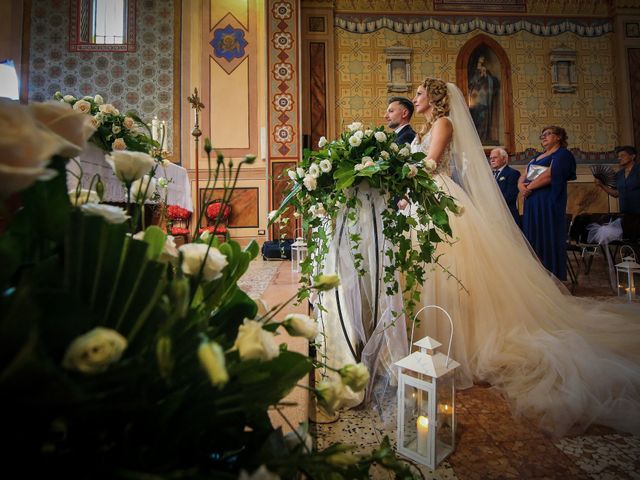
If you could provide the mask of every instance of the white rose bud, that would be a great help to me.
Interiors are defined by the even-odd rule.
[[[104,371],[112,364],[119,360],[127,346],[127,340],[115,330],[102,327],[98,327],[76,338],[69,346],[64,356],[62,364],[64,368],[71,370],[76,370],[84,373],[91,374],[99,373]]]
[[[312,177],[317,179],[318,178],[320,174],[320,170],[318,165],[316,163],[312,163],[314,164],[311,164],[308,170],[308,175],[312,176]]]
[[[74,190],[68,191],[68,195],[70,200],[70,203],[75,206],[79,206],[88,203],[100,203],[100,199],[97,193],[93,190],[84,189],[80,189],[80,191]]]
[[[178,250],[176,246],[174,237],[171,235],[167,235],[165,240],[165,244],[159,258],[159,261],[176,265],[179,259],[179,255]]]
[[[99,95],[95,95],[94,100],[94,102],[98,105],[102,105],[104,102],[104,100],[102,96],[98,94]]]
[[[210,281],[222,277],[222,271],[228,264],[227,257],[216,248],[202,243],[188,243],[180,246],[178,250],[183,254],[182,270],[186,275],[196,276],[200,272],[202,264],[204,263],[202,274],[204,281]]]
[[[291,170],[289,170],[288,169],[287,174],[292,181],[297,181],[298,177],[295,171]]]
[[[303,183],[307,190],[312,191],[316,189],[317,187],[317,179],[310,175],[306,175],[303,180]]]
[[[343,399],[344,393],[344,386],[341,381],[331,380],[326,380],[326,379],[319,382],[318,386],[316,388],[316,392],[320,408],[330,415],[333,415],[335,411],[340,405]]]
[[[331,171],[332,170],[332,166],[331,162],[327,159],[323,159],[325,160],[321,160],[319,164],[320,169],[323,173],[327,173]]]
[[[455,211],[456,216],[460,216],[464,214],[465,208],[462,204],[460,204],[456,203],[456,213]]]
[[[76,98],[72,95],[64,95],[63,98],[64,102],[71,104],[72,103],[76,101]]]
[[[416,176],[418,172],[418,170],[416,166],[412,164],[411,164],[409,165],[408,166],[409,170],[407,174],[407,178],[412,178]]]
[[[146,153],[141,152],[123,151],[115,151],[105,157],[105,159],[109,164],[118,178],[123,182],[130,183],[142,177],[150,172],[154,164],[154,159]]]
[[[288,333],[293,336],[302,336],[312,341],[318,334],[318,329],[317,322],[307,315],[298,313],[286,315],[284,321],[284,325]]]
[[[303,168],[299,167],[296,168],[296,173],[299,178],[303,178],[304,177],[306,172],[305,171]]]
[[[361,130],[363,126],[364,125],[360,122],[354,122],[347,126],[347,127],[349,130],[353,132],[354,131]]]
[[[78,101],[73,105],[73,109],[82,113],[90,113],[91,108],[91,104],[87,101],[83,99]]]
[[[130,130],[134,127],[135,123],[134,119],[130,117],[127,116],[123,121],[123,125],[126,129]]]
[[[436,170],[437,166],[437,163],[432,159],[427,159],[424,163],[425,170],[429,171],[427,172],[432,172]]]
[[[380,153],[380,157],[384,159],[384,160],[388,160],[390,158],[390,154],[386,151],[381,151]]]
[[[339,276],[335,274],[329,275],[319,275],[314,277],[313,288],[320,291],[326,291],[335,288],[340,285],[340,281]]]
[[[159,177],[157,180],[157,185],[161,188],[167,188],[169,183],[169,181],[164,177]]]
[[[365,388],[369,380],[370,376],[366,366],[359,362],[357,365],[347,365],[341,368],[339,372],[343,383],[351,388],[355,392],[359,392]]]
[[[260,322],[253,320],[245,319],[243,324],[239,328],[237,337],[234,343],[234,348],[238,350],[241,359],[246,360],[257,359],[255,360],[266,361],[271,360],[279,355],[279,347],[275,340],[273,333],[264,330]]]
[[[354,135],[355,136],[351,136],[348,141],[351,146],[353,147],[357,147],[361,144],[362,140],[358,137]]]
[[[363,132],[360,130],[359,130],[355,132],[353,136],[354,136],[362,140],[364,136],[364,132]]]
[[[361,171],[364,167],[364,165],[360,163],[361,164],[356,164],[354,167],[354,171]]]
[[[374,133],[373,130],[369,129],[365,130],[365,136],[367,137],[371,136]]]
[[[389,146],[389,148],[392,152],[397,153],[399,149],[398,145],[394,142],[392,142]]]
[[[318,146],[319,148],[323,148],[328,143],[326,138],[324,137],[326,136],[321,136],[318,142]]]
[[[140,179],[136,180],[132,182],[130,191],[131,195],[131,199],[136,202],[144,201],[150,199],[153,195],[156,189],[156,185],[157,183],[155,178],[145,175]]]
[[[202,342],[198,349],[198,356],[201,364],[206,371],[213,385],[220,388],[228,382],[229,376],[225,364],[225,358],[224,353],[220,345],[215,342]]]
[[[94,215],[103,217],[108,223],[115,224],[120,224],[125,222],[130,217],[126,214],[125,210],[119,207],[111,205],[91,203],[86,203],[80,207],[83,213],[89,215]]]
[[[405,157],[409,156],[411,154],[410,149],[405,146],[398,152],[399,155]]]
[[[387,137],[385,133],[381,131],[377,131],[374,135],[376,140],[381,143],[386,141],[387,139]]]

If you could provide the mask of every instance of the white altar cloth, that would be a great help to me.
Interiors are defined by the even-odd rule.
[[[104,158],[104,152],[90,143],[77,159],[82,167],[82,188],[88,188],[94,175],[99,174],[104,186],[104,201],[111,202],[126,202],[126,190],[120,181],[115,175],[111,167]],[[159,166],[156,171],[155,178],[163,177],[170,181],[167,188],[167,205],[174,204],[193,212],[193,207],[189,177],[186,169],[171,162],[167,167]],[[67,185],[69,190],[75,189],[77,185],[77,178],[69,172],[67,178]],[[80,170],[75,161],[70,161],[67,166],[67,170],[79,176]]]

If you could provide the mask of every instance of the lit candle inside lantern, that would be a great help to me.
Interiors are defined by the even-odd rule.
[[[429,421],[427,417],[422,415],[417,417],[417,450],[420,455],[426,456],[428,453],[427,444],[428,446],[428,437]]]
[[[166,150],[168,131],[166,121],[163,120],[161,124],[161,130],[162,134],[161,141],[161,150],[164,151]]]

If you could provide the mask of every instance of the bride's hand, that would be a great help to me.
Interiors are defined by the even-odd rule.
[[[397,202],[397,206],[399,210],[404,210],[409,204],[409,203],[406,198],[402,198]]]

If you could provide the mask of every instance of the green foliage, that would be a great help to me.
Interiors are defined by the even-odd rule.
[[[404,289],[407,313],[411,315],[419,297],[415,294],[426,279],[426,264],[438,262],[434,254],[437,243],[450,241],[449,214],[459,211],[455,201],[438,187],[429,171],[425,169],[424,153],[410,153],[408,146],[399,146],[394,143],[395,133],[384,133],[384,127],[365,130],[361,124],[354,123],[334,141],[326,142],[323,137],[318,151],[305,150],[302,162],[288,173],[291,180],[290,190],[271,221],[275,221],[291,209],[301,213],[304,232],[311,232],[307,237],[308,256],[302,267],[302,283],[309,286],[314,264],[322,266],[328,250],[327,231],[335,231],[337,216],[343,212],[351,226],[357,224],[360,205],[354,194],[354,187],[364,183],[377,190],[387,201],[387,207],[382,213],[382,228],[386,243],[385,254],[390,261],[385,267],[384,276],[388,294],[397,293],[400,287],[395,279],[398,271],[406,278]],[[360,249],[361,236],[354,234],[349,237],[355,269],[361,275],[365,274],[364,259]],[[396,202],[403,198],[412,204],[412,216],[399,213]],[[304,298],[309,294],[302,290],[299,298]]]

